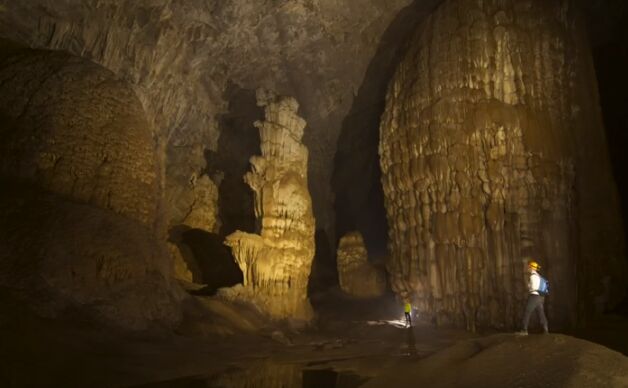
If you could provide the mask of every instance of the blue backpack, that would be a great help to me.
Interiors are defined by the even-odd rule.
[[[549,295],[549,290],[550,292],[549,285],[549,281],[543,277],[539,275],[538,275],[540,279],[540,282],[538,290],[537,290],[540,296],[545,296]]]

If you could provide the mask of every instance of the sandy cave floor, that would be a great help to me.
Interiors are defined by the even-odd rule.
[[[514,355],[540,340],[562,347],[553,353],[558,358],[566,348],[588,346],[566,344],[561,335],[517,337],[511,334],[493,335],[489,333],[474,334],[454,329],[435,328],[425,323],[418,323],[411,329],[403,327],[401,307],[388,298],[348,304],[339,309],[338,302],[347,302],[334,295],[335,305],[320,303],[318,320],[313,327],[297,330],[286,327],[265,327],[255,333],[240,332],[236,335],[199,337],[156,331],[141,333],[127,333],[96,329],[86,322],[77,327],[30,317],[24,314],[21,319],[0,325],[0,332],[3,346],[0,350],[0,385],[4,387],[44,386],[59,387],[187,387],[328,387],[349,388],[365,385],[386,386],[387,374],[402,368],[397,377],[411,374],[421,363],[430,362],[464,371],[469,360],[477,359],[478,349],[492,349],[481,354],[489,358],[486,368],[491,370],[491,357],[503,358],[494,349],[516,349]],[[605,348],[592,344],[594,360],[605,360],[601,365],[609,365]],[[241,321],[255,322],[252,312],[241,311]],[[628,362],[628,358],[617,353],[611,357],[616,363]],[[568,374],[575,369],[576,357],[573,362],[561,369]],[[412,383],[431,376],[418,375],[403,384]],[[517,342],[509,348],[504,343]],[[561,375],[556,379],[568,379]]]

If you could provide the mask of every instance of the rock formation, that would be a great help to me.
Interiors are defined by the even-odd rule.
[[[218,190],[216,184],[206,175],[197,176],[196,174],[192,174],[189,178],[188,183],[185,187],[181,187],[170,201],[177,210],[170,213],[171,225],[184,225],[189,228],[205,230],[209,232],[216,232],[220,226],[220,222],[217,218],[218,210]]]
[[[307,149],[301,142],[306,122],[297,115],[298,104],[294,98],[278,97],[259,89],[258,94],[258,104],[265,107],[265,121],[254,123],[260,132],[262,156],[251,157],[252,170],[244,178],[255,194],[255,212],[258,222],[260,235],[238,231],[228,236],[225,243],[230,246],[244,277],[243,287],[237,289],[240,297],[254,301],[265,311],[275,318],[296,318],[306,320],[311,318],[312,312],[307,296],[307,285],[314,253],[314,221],[307,181],[307,168],[308,154]]]
[[[122,81],[116,80],[110,73],[87,61],[60,53],[41,51],[21,50],[3,60],[1,80],[3,93],[2,114],[5,121],[2,131],[0,174],[34,183],[48,190],[92,205],[110,210],[141,223],[152,229],[157,218],[159,179],[155,156],[155,149],[148,124],[132,90]],[[63,91],[56,96],[53,91]]]
[[[368,388],[382,388],[408,386],[439,388],[458,387],[529,387],[538,385],[540,381],[551,382],[547,385],[569,388],[584,388],[623,387],[628,384],[628,359],[620,353],[591,342],[560,334],[554,334],[519,338],[505,333],[464,340],[428,356],[391,369],[372,379],[361,387]]]
[[[215,183],[206,175],[199,176],[192,174],[188,179],[187,184],[183,186],[175,186],[168,190],[166,202],[172,204],[170,208],[168,228],[170,232],[168,246],[174,261],[175,270],[174,274],[177,279],[192,282],[194,278],[191,270],[183,257],[184,251],[190,258],[194,257],[182,241],[182,233],[189,229],[197,229],[216,234],[221,224],[218,218],[218,189]]]
[[[48,0],[10,1],[0,0],[0,37],[28,47],[65,51],[92,61],[112,71],[131,85],[139,98],[154,132],[167,203],[165,208],[176,218],[184,200],[193,196],[188,178],[205,168],[204,151],[221,152],[219,141],[223,130],[220,126],[220,116],[228,109],[229,97],[225,92],[230,84],[253,91],[262,86],[293,96],[302,102],[309,129],[303,141],[310,151],[309,172],[311,180],[319,183],[312,186],[313,206],[319,229],[324,229],[330,240],[334,240],[333,194],[329,185],[341,122],[349,110],[382,34],[398,13],[410,4],[413,0],[371,0],[334,2],[303,0],[281,0],[271,3],[265,0],[233,1],[201,1],[183,2],[176,0],[139,1],[131,0],[66,1]],[[433,6],[420,1],[419,6],[429,9]]]
[[[422,315],[474,329],[476,324],[513,327],[517,324],[525,297],[525,262],[532,257],[541,262],[554,290],[549,302],[550,319],[555,326],[575,324],[577,311],[592,300],[580,294],[581,305],[576,305],[577,285],[595,290],[604,276],[613,277],[621,285],[623,248],[617,198],[608,163],[589,54],[577,26],[579,20],[572,1],[476,1],[454,0],[443,3],[416,32],[410,49],[391,82],[380,130],[380,154],[389,230],[391,256],[387,265],[394,292],[412,297]],[[591,269],[601,254],[606,263]],[[614,290],[604,301],[611,304],[618,290]],[[605,247],[603,252],[594,253],[595,245]],[[595,234],[595,228],[601,228],[606,234]]]
[[[172,268],[163,239],[164,227],[158,216],[161,204],[160,180],[151,130],[140,104],[131,88],[107,70],[86,60],[63,53],[37,50],[14,50],[0,60],[0,178],[2,187],[0,201],[0,286],[16,299],[46,316],[53,317],[70,310],[96,315],[102,321],[133,328],[142,328],[157,320],[171,324],[178,320],[179,289],[170,282]]]
[[[368,253],[362,235],[358,232],[350,232],[341,238],[337,250],[337,262],[339,282],[341,289],[346,293],[352,296],[363,298],[375,297],[383,294],[385,290],[386,284],[385,274],[372,265],[368,260]]]

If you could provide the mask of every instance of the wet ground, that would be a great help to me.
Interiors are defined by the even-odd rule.
[[[245,360],[235,359],[224,364],[220,368],[210,367],[207,372],[181,378],[140,384],[131,386],[148,388],[171,387],[326,387],[350,388],[357,387],[377,375],[384,369],[405,360],[414,360],[424,357],[472,335],[466,332],[450,330],[437,330],[422,324],[406,329],[398,320],[391,321],[355,321],[350,323],[351,329],[346,336],[323,336],[304,333],[291,339],[293,344],[280,347],[272,346],[269,352],[259,353],[259,358]],[[251,350],[249,357],[257,352]]]
[[[0,326],[0,387],[140,387],[151,388],[234,387],[329,387],[348,388],[357,387],[399,365],[410,364],[464,340],[484,336],[455,329],[436,328],[419,320],[410,328],[405,327],[402,308],[390,297],[361,302],[345,300],[339,295],[313,301],[319,317],[311,327],[298,329],[278,326],[255,333],[242,333],[230,336],[206,336],[202,338],[165,331],[138,333],[118,332],[96,328],[86,323],[78,326],[72,317],[72,325],[59,321],[47,321],[21,315],[22,319]],[[625,333],[625,321],[620,321],[612,330],[605,326],[597,333],[611,333],[599,338],[612,342],[612,337]],[[616,345],[623,346],[621,341],[614,341]],[[587,334],[595,337],[594,331]]]

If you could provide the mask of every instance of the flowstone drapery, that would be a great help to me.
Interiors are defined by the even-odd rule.
[[[255,212],[260,230],[260,235],[238,231],[228,236],[225,244],[231,247],[234,256],[243,273],[244,279],[243,286],[225,290],[223,294],[255,302],[265,311],[275,318],[292,318],[308,320],[312,317],[311,306],[307,297],[307,285],[314,253],[314,220],[307,181],[307,170],[308,150],[301,142],[306,122],[297,115],[298,104],[294,98],[276,96],[260,89],[257,94],[258,105],[265,106],[265,121],[254,123],[260,132],[262,156],[251,157],[252,170],[243,178],[255,193]]]
[[[616,263],[623,249],[612,236],[621,235],[617,218],[611,215],[617,205],[612,178],[605,172],[609,169],[598,110],[586,107],[596,102],[595,84],[586,51],[575,26],[577,20],[571,1],[487,1],[451,0],[439,7],[416,33],[412,45],[390,85],[380,129],[380,154],[389,230],[391,257],[387,264],[393,290],[403,297],[411,297],[423,316],[432,316],[437,322],[464,325],[473,330],[476,325],[511,326],[517,325],[525,297],[525,262],[532,257],[541,262],[553,288],[548,304],[554,326],[574,324],[578,308],[576,304],[577,285],[596,282],[588,273],[576,282],[576,263],[592,263],[592,244],[604,244]],[[591,236],[594,225],[609,231],[609,235],[583,239],[578,247],[575,234]],[[590,194],[604,186],[605,194]],[[613,263],[605,269],[613,274]]]
[[[365,298],[381,296],[385,292],[386,282],[384,271],[379,270],[368,261],[368,253],[362,236],[360,232],[350,232],[341,238],[337,250],[337,264],[340,287],[346,293],[352,296],[360,298]]]

